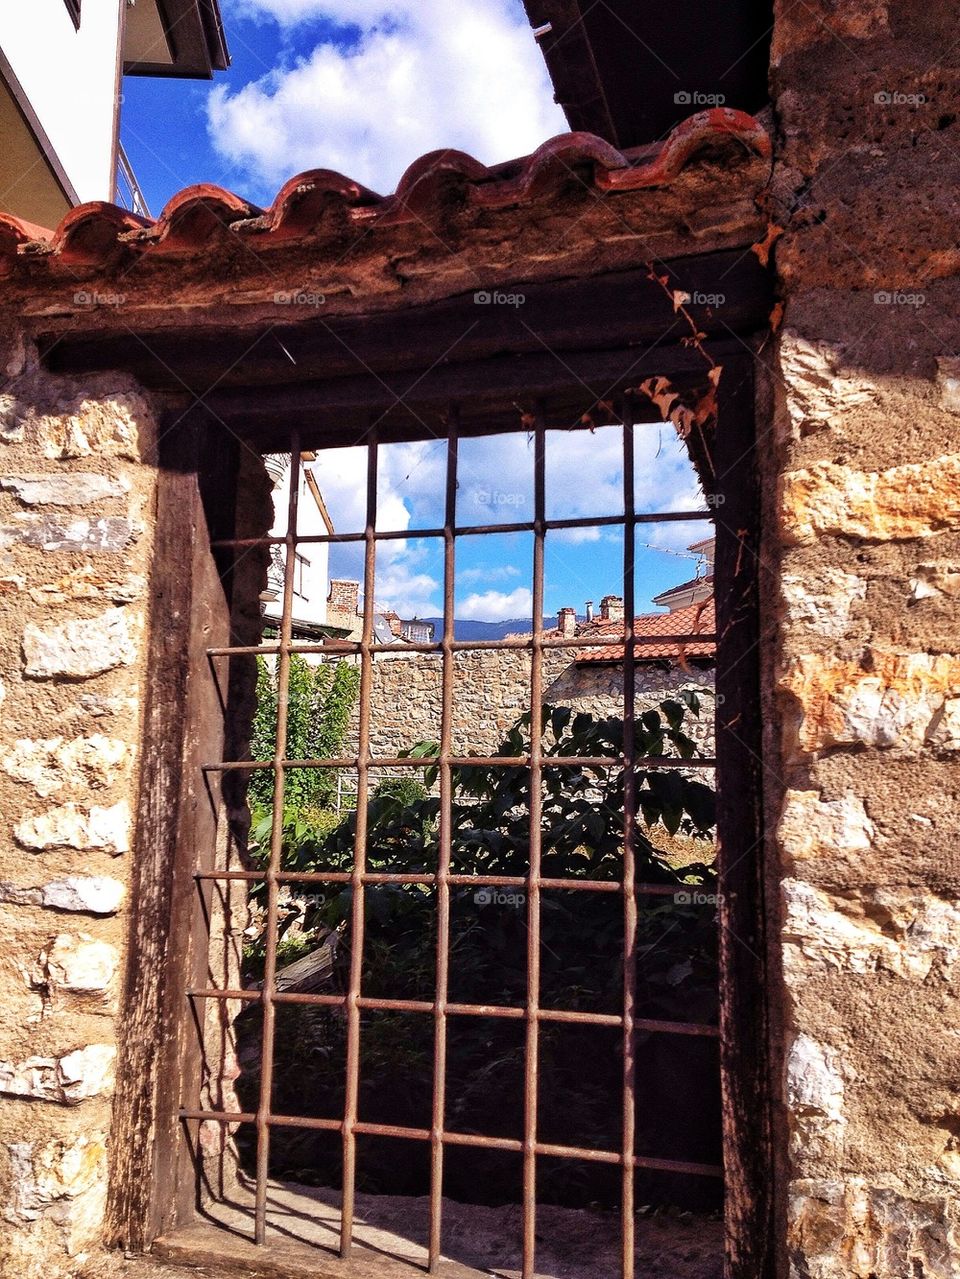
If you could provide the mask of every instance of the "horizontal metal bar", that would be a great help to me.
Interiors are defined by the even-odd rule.
[[[624,1022],[621,1015],[537,1007],[534,1014],[538,1021],[560,1024],[579,1024],[618,1028]],[[637,1028],[651,1033],[683,1035],[715,1038],[719,1036],[719,1027],[703,1023],[668,1021],[660,1019],[637,1018],[634,1023]],[[452,1002],[442,1005],[442,1011],[448,1015],[517,1020],[525,1020],[531,1013],[526,1007],[466,1004]],[[360,996],[357,1002],[360,1008],[372,1011],[385,1011],[432,1015],[437,1010],[433,1001],[401,1000]],[[249,989],[210,989],[188,990],[188,998],[257,1003],[261,1001],[261,991]],[[310,1006],[345,1006],[347,995],[305,994],[279,991],[273,997],[273,1002]]]
[[[629,642],[623,633],[611,636],[602,634],[595,636],[557,637],[543,636],[538,645],[545,650],[623,648]],[[498,651],[533,652],[534,642],[532,638],[451,641],[448,649],[453,652]],[[671,644],[716,644],[718,637],[714,632],[688,633],[632,637],[632,644],[637,647]],[[326,644],[291,644],[289,652],[302,654],[353,655],[360,652],[361,642],[332,639]],[[442,640],[431,642],[401,642],[377,645],[370,651],[376,656],[393,653],[410,654],[441,654],[446,646]],[[280,652],[279,644],[210,647],[206,655],[211,658],[238,656],[273,656]]]
[[[669,1173],[722,1177],[722,1168],[714,1165],[636,1155],[629,1159],[633,1167]],[[618,1152],[537,1142],[534,1147],[535,1154],[559,1158],[621,1165],[625,1162],[622,1154]],[[524,1153],[524,1142],[514,1139],[444,1131],[436,1135],[443,1144]],[[359,1121],[351,1126],[356,1134],[429,1142],[435,1135],[428,1129],[414,1128]],[[343,1130],[343,1121],[321,1118],[268,1115],[264,1118],[267,1125],[339,1132]],[[245,1112],[209,1111],[181,1109],[178,1117],[183,1121],[217,1122],[221,1124],[252,1123],[256,1117]]]
[[[627,521],[626,515],[544,519],[542,526],[544,531],[616,526],[623,526]],[[667,523],[715,520],[715,513],[709,510],[691,510],[675,512],[652,512],[640,513],[630,517],[630,522],[644,524]],[[476,525],[456,525],[452,530],[454,536],[509,534],[536,531],[533,520],[512,523]],[[425,527],[405,530],[375,530],[372,535],[374,541],[443,538],[446,531],[441,527]],[[296,534],[293,539],[293,545],[354,543],[365,541],[367,535],[362,532],[337,532],[330,534]],[[286,545],[287,539],[282,536],[220,539],[210,543],[214,549],[251,549],[259,546]]]
[[[537,882],[540,887],[552,891],[582,891],[618,894],[623,891],[623,883],[617,880],[606,880],[538,877]],[[359,878],[360,883],[437,886],[441,881],[440,876],[428,873],[418,874],[403,872],[364,872]],[[530,881],[529,876],[482,876],[451,874],[445,880],[453,886],[476,887],[528,888]],[[277,883],[310,884],[353,883],[356,877],[349,872],[290,872],[277,872],[274,877]],[[205,882],[266,882],[266,871],[214,870],[195,872],[194,879]],[[695,885],[642,882],[633,885],[637,895],[672,896],[687,892]]]
[[[338,757],[326,759],[284,760],[278,763],[281,769],[357,769],[362,763],[371,768],[399,768],[420,769],[447,764],[457,768],[478,767],[491,769],[529,767],[530,756],[458,756],[446,758],[438,755],[427,757]],[[584,768],[598,769],[624,766],[624,758],[616,756],[545,756],[541,760],[543,767]],[[715,758],[695,757],[685,759],[676,757],[648,756],[635,759],[636,766],[649,769],[694,768],[716,768]],[[248,772],[277,768],[277,761],[210,761],[201,766],[204,771],[221,772],[237,771]]]

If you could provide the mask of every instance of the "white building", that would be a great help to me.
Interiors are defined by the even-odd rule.
[[[303,637],[309,637],[314,630],[319,637],[327,627],[329,575],[329,542],[314,542],[297,548],[294,581],[293,617],[295,630]],[[300,536],[332,535],[335,531],[312,467],[317,455],[311,452],[301,453],[300,486],[297,502],[297,531]],[[265,459],[268,472],[274,484],[273,495],[275,516],[270,537],[284,537],[287,531],[290,476],[290,456],[285,454],[270,454]],[[261,597],[267,624],[278,625],[282,609],[285,559],[284,547],[275,545],[268,574],[268,587]]]
[[[140,75],[209,78],[215,70],[225,69],[229,62],[217,0],[21,0],[5,0],[0,6],[0,208],[40,227],[53,228],[70,208],[92,200],[116,202],[144,213],[136,182],[119,145],[119,124],[123,75]]]
[[[688,608],[712,597],[714,586],[714,571],[715,537],[712,536],[690,545],[687,549],[700,557],[697,567],[697,572],[694,578],[671,588],[655,596],[653,602],[659,606],[668,608],[671,613]]]

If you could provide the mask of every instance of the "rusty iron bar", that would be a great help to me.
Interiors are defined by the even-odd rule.
[[[522,1279],[535,1279],[537,1199],[536,1198],[539,1065],[539,1028],[541,916],[542,798],[543,609],[545,518],[545,432],[542,405],[537,404],[534,432],[534,492],[533,621],[530,690],[529,834],[527,908],[527,1003],[525,1062],[523,1168]]]
[[[455,529],[458,459],[458,411],[451,405],[447,450],[444,532],[444,583],[440,761],[439,768],[440,796],[438,869],[436,876],[437,898],[436,975],[434,1006],[434,1071],[432,1109],[430,1207],[428,1246],[428,1272],[436,1273],[441,1259],[445,1107],[447,1044],[447,1003],[449,991],[449,958],[450,940],[453,780],[451,761],[452,751],[453,692],[455,672],[452,649],[455,613]]]
[[[621,515],[611,516],[577,517],[543,520],[544,531],[566,530],[624,525],[626,517]],[[452,522],[450,526],[453,536],[535,532],[534,523],[529,521],[498,524],[474,525],[458,525]],[[634,518],[636,523],[664,523],[682,521],[710,520],[713,514],[708,510],[638,513]],[[378,530],[373,534],[376,541],[441,538],[445,535],[445,527],[400,530]],[[367,540],[364,532],[337,532],[330,534],[297,535],[296,545],[355,543]],[[219,539],[211,543],[213,549],[248,549],[265,545],[284,544],[282,537],[244,538]]]
[[[536,1015],[541,1022],[592,1025],[617,1028],[623,1025],[622,1015],[539,1008]],[[702,1023],[688,1023],[655,1019],[635,1018],[636,1029],[654,1033],[718,1037],[718,1026]],[[448,1016],[472,1016],[521,1020],[527,1017],[527,1008],[519,1006],[447,1003],[444,1010]],[[436,1006],[433,1002],[369,997],[360,997],[360,1009],[370,1010],[433,1014]],[[312,1006],[344,1007],[346,995],[305,994],[279,991],[274,994],[274,1002]],[[255,989],[227,989],[211,988],[186,992],[189,998],[204,999],[236,1000],[257,1004],[261,999],[260,991]]]
[[[635,521],[635,463],[632,408],[628,397],[623,424],[623,479],[625,523],[623,552],[624,644],[623,685],[624,726],[623,730],[624,772],[623,910],[624,916],[623,1019],[622,1178],[621,1231],[622,1254],[621,1279],[633,1279],[635,1266],[636,1060],[636,1029],[635,1020],[638,919],[635,877],[636,794],[635,667]]]
[[[623,1163],[622,1152],[585,1147],[576,1147],[537,1142],[534,1149],[536,1155],[618,1165]],[[635,1156],[634,1166],[664,1172],[722,1178],[722,1167],[692,1162],[643,1156]],[[442,1138],[443,1144],[522,1153],[526,1143],[516,1139],[443,1131]],[[358,1134],[427,1142],[432,1138],[432,1130],[383,1124],[357,1120],[353,1129]],[[246,1112],[215,1111],[181,1109],[178,1115],[182,1122],[214,1122],[227,1125],[253,1121],[255,1116]],[[325,1118],[269,1115],[270,1125],[326,1131],[343,1131],[343,1121]]]
[[[357,800],[353,870],[351,880],[353,889],[350,934],[350,965],[347,998],[347,1049],[343,1138],[343,1164],[341,1216],[340,1257],[349,1258],[352,1246],[356,1187],[356,1125],[358,1117],[360,1065],[360,997],[365,919],[365,884],[370,758],[370,710],[372,683],[372,658],[375,586],[376,544],[374,537],[377,504],[378,442],[374,426],[368,446],[367,466],[363,622],[362,632],[357,775]]]
[[[718,1037],[716,1025],[637,1017],[638,895],[675,896],[684,886],[636,881],[637,769],[644,768],[715,769],[715,758],[639,757],[636,752],[636,663],[645,646],[716,643],[714,633],[637,636],[634,577],[637,525],[713,518],[711,512],[636,513],[634,474],[634,425],[629,405],[623,416],[623,516],[547,520],[545,506],[545,429],[542,405],[537,405],[534,432],[534,519],[525,523],[461,526],[456,523],[458,429],[456,409],[450,409],[444,523],[439,529],[376,530],[378,441],[372,432],[367,452],[366,525],[363,533],[299,536],[297,504],[300,480],[299,436],[292,434],[288,526],[284,537],[224,539],[214,547],[285,546],[283,610],[277,643],[209,648],[208,661],[230,656],[278,656],[277,748],[271,761],[233,760],[202,765],[208,771],[274,770],[273,820],[268,871],[203,871],[195,879],[267,883],[266,960],[261,990],[191,990],[190,1000],[220,999],[263,1005],[261,1088],[256,1113],[182,1109],[180,1119],[255,1124],[257,1136],[255,1240],[265,1243],[270,1127],[315,1128],[342,1134],[343,1160],[340,1255],[350,1256],[355,1212],[358,1134],[423,1141],[430,1145],[430,1208],[427,1270],[435,1273],[441,1262],[444,1154],[446,1144],[509,1151],[522,1156],[522,1279],[534,1279],[536,1267],[537,1161],[539,1155],[620,1165],[622,1172],[622,1279],[634,1277],[634,1181],[636,1168],[721,1177],[720,1167],[636,1153],[636,1033]],[[541,1022],[613,1028],[623,1036],[622,1147],[616,1152],[540,1142],[538,1137],[539,1029]],[[545,890],[619,893],[623,902],[623,1009],[617,1014],[540,1007],[541,894]],[[452,1016],[521,1020],[526,1024],[522,1139],[445,1131],[448,1019]],[[584,770],[624,769],[624,869],[620,882],[543,877],[542,786],[545,767]],[[524,1006],[449,1003],[451,888],[520,888],[527,892],[527,997]],[[565,637],[543,632],[545,538],[550,530],[622,526],[624,623],[620,634]],[[545,755],[541,728],[545,651],[610,648],[610,661],[623,661],[624,741],[621,755],[590,757]],[[454,629],[456,537],[516,532],[533,533],[533,619],[529,639],[457,642]],[[420,1129],[364,1122],[359,1117],[361,1013],[368,1010],[430,1015],[434,1020],[433,1089],[431,1127]],[[421,885],[436,889],[436,977],[433,1001],[365,997],[361,994],[365,921],[364,888],[369,884]],[[530,834],[528,872],[522,876],[478,876],[452,873],[455,768],[528,769]],[[530,752],[510,757],[453,755],[452,736],[456,653],[482,650],[530,652]],[[271,1107],[277,1004],[344,1008],[347,1026],[345,1097],[341,1119],[273,1115]],[[276,990],[279,886],[285,884],[351,884],[350,973],[345,994],[305,994]],[[353,865],[350,871],[297,873],[282,870],[282,825],[285,772],[295,768],[356,769],[358,786]],[[356,757],[296,760],[285,758],[290,661],[293,654],[357,655],[360,661],[359,740]],[[435,874],[366,871],[369,776],[378,769],[420,769],[438,765],[440,784],[438,863]],[[444,625],[440,642],[373,645],[377,542],[413,537],[442,537],[444,549]],[[430,759],[401,756],[375,758],[370,754],[372,667],[376,655],[394,653],[438,654],[442,665],[440,750]],[[303,543],[364,543],[363,627],[360,642],[295,643],[292,636],[296,548]]]
[[[624,640],[622,635],[575,636],[574,637],[543,636],[541,646],[545,650],[622,648]],[[533,640],[506,638],[502,640],[454,640],[450,647],[453,652],[496,651],[532,652]],[[700,631],[635,637],[637,647],[670,644],[716,643],[718,638],[715,632]],[[291,653],[329,655],[358,655],[360,650],[360,641],[332,639],[322,644],[292,644]],[[392,653],[442,654],[442,641],[405,641],[375,646],[376,655]],[[257,655],[265,656],[277,653],[280,649],[274,644],[212,647],[206,650],[208,658]]]
[[[546,756],[541,757],[541,767],[580,768],[594,769],[616,767],[623,764],[623,756]],[[529,767],[530,755],[508,757],[502,756],[485,757],[477,756],[451,757],[448,762],[455,768],[480,767],[487,769]],[[686,758],[651,756],[634,758],[635,767],[696,769],[717,767],[715,758]],[[334,757],[325,759],[283,760],[279,766],[288,770],[297,768],[328,769],[357,768],[360,757]],[[423,769],[437,763],[438,757],[370,757],[371,768],[402,768]],[[201,766],[203,770],[216,772],[265,770],[277,767],[276,761],[220,761],[207,763]]]
[[[268,898],[262,1007],[261,1074],[256,1125],[257,1141],[255,1211],[255,1243],[264,1245],[266,1234],[266,1201],[269,1159],[270,1132],[267,1117],[271,1109],[275,1028],[275,1012],[273,1002],[276,967],[279,884],[276,877],[282,868],[282,842],[285,774],[279,763],[286,754],[290,652],[296,561],[295,545],[300,477],[299,433],[293,432],[290,439],[291,455],[281,635],[277,678],[279,691],[277,713],[272,827],[268,868],[265,876]]]
[[[620,894],[623,890],[623,882],[616,880],[602,881],[596,880],[541,877],[540,883],[541,889],[564,891],[588,891]],[[447,881],[453,886],[524,888],[528,882],[526,876],[482,876],[450,874]],[[277,877],[277,883],[323,884],[328,883],[353,883],[353,872],[325,872],[281,872]],[[435,885],[437,881],[435,874],[365,872],[361,878],[365,884]],[[265,877],[261,871],[214,871],[195,872],[194,878],[199,881],[237,881],[260,882]],[[681,885],[636,881],[634,887],[635,894],[670,896],[686,891]],[[692,891],[697,892],[696,887],[691,885]]]

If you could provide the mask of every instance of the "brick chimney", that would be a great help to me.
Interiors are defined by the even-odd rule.
[[[572,607],[564,607],[559,610],[558,615],[558,624],[557,628],[561,636],[565,638],[574,636],[576,632],[576,610]]]
[[[328,614],[347,615],[351,620],[357,616],[358,610],[360,583],[356,581],[343,579],[332,579],[330,583],[330,590],[327,598]]]
[[[602,598],[600,604],[600,615],[602,620],[615,622],[624,620],[624,606],[622,597],[611,595],[607,595]]]

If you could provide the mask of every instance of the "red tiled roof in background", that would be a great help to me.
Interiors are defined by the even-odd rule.
[[[0,265],[5,258],[55,255],[61,262],[89,265],[106,260],[121,247],[135,254],[183,256],[202,251],[217,226],[253,240],[258,250],[309,236],[332,201],[342,204],[347,217],[361,228],[420,222],[426,214],[450,201],[451,192],[474,209],[495,209],[547,199],[590,166],[594,190],[603,193],[662,186],[674,180],[699,151],[730,142],[767,159],[771,153],[771,140],[761,124],[746,113],[723,107],[697,113],[676,127],[663,142],[622,151],[590,133],[567,133],[551,139],[527,157],[489,168],[460,150],[439,150],[420,157],[407,169],[393,195],[382,197],[335,171],[318,169],[295,176],[282,187],[269,209],[263,210],[221,187],[205,184],[188,187],[173,196],[157,219],[146,219],[104,202],[87,203],[71,210],[55,230],[45,230],[0,212]]]
[[[716,645],[713,639],[658,642],[644,642],[659,636],[713,635],[716,626],[714,600],[712,596],[706,600],[672,612],[637,616],[634,623],[634,633],[638,640],[635,651],[637,661],[702,659],[715,657]],[[611,645],[588,647],[576,651],[575,662],[582,663],[619,662],[624,660],[624,645]],[[611,637],[624,634],[623,621],[601,621],[591,625],[583,637]]]

